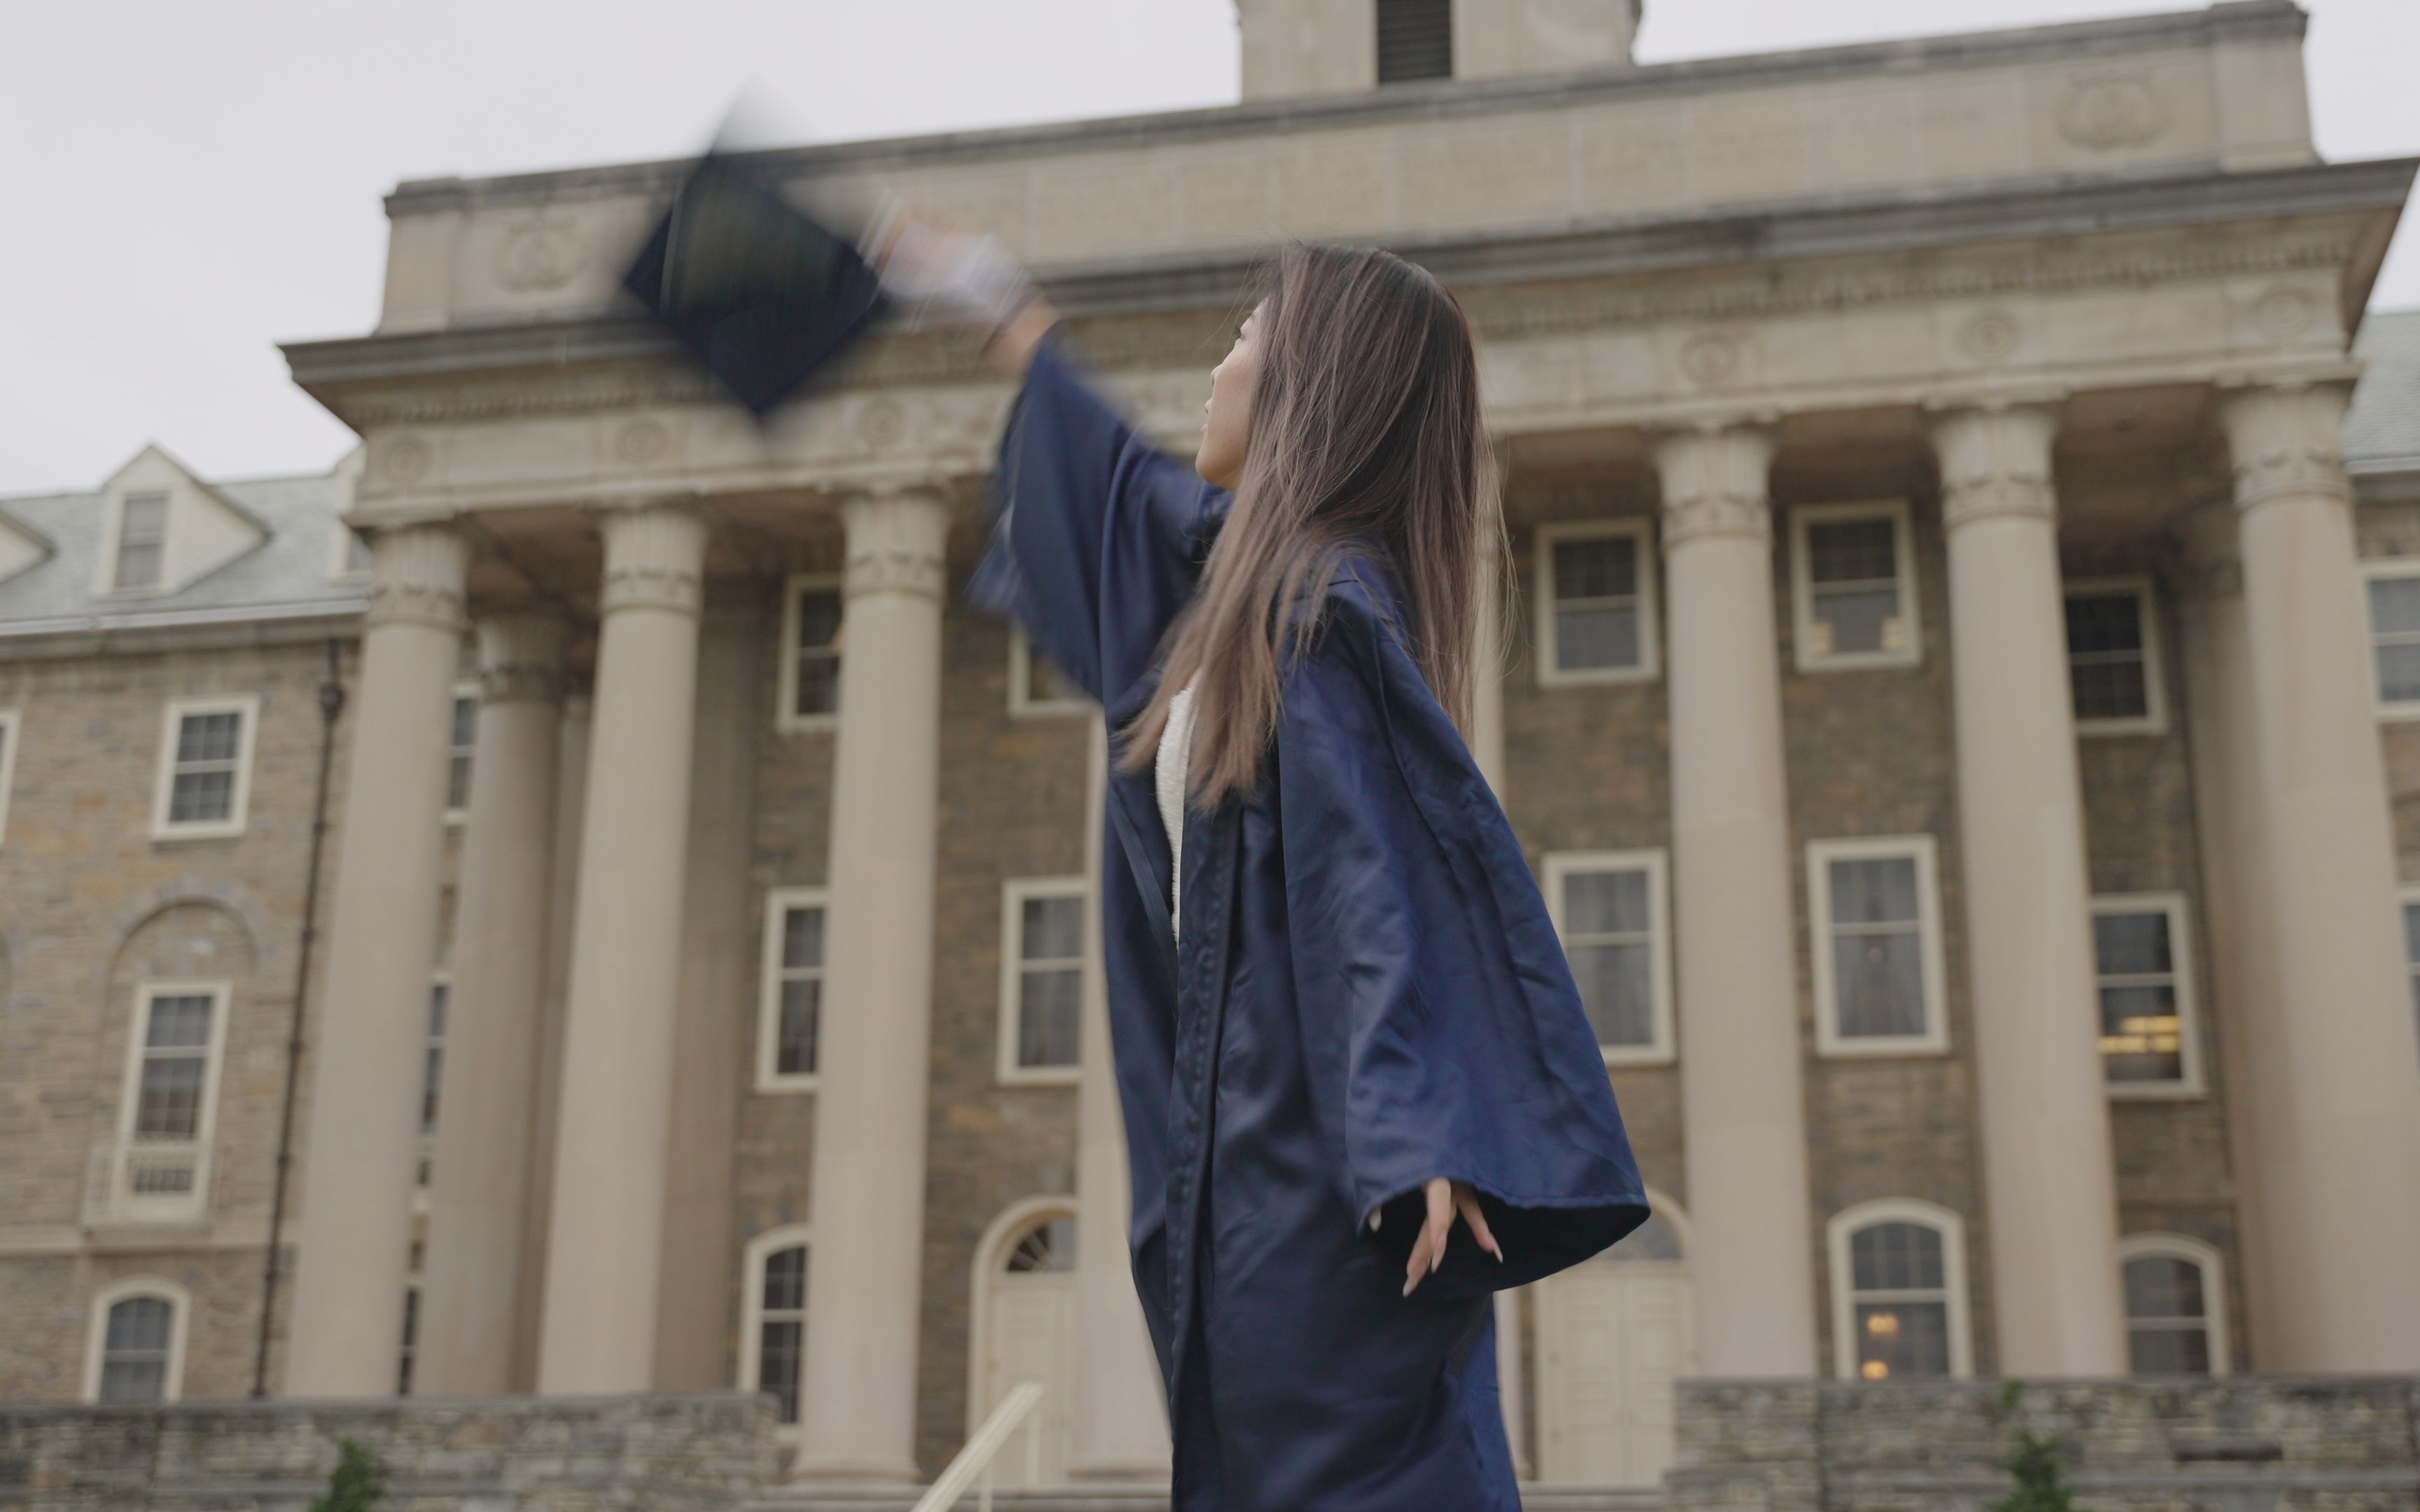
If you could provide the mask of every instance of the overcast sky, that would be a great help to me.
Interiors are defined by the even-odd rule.
[[[0,494],[94,487],[149,439],[209,476],[235,477],[324,469],[352,437],[288,381],[276,341],[365,332],[374,320],[385,250],[380,196],[400,179],[678,156],[697,147],[743,88],[777,137],[824,141],[1226,103],[1237,97],[1233,0],[427,0],[373,5],[355,0],[0,0]],[[1650,62],[2174,8],[2153,0],[1649,0],[1639,55]],[[2306,0],[2313,12],[2307,56],[2320,151],[2337,160],[2420,153],[2420,0]],[[2420,305],[2420,233],[2406,229],[2377,294],[2377,307]]]

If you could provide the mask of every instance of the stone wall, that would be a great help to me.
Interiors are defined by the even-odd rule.
[[[1670,1512],[1978,1512],[2012,1489],[2002,1462],[2020,1426],[2059,1443],[2067,1476],[2085,1504],[2100,1509],[2374,1512],[2420,1506],[2420,1452],[2414,1451],[2420,1384],[2412,1378],[2061,1382],[2022,1388],[2005,1412],[1998,1382],[1881,1385],[1825,1382],[1683,1382],[1679,1402],[1679,1465],[1666,1478]]]
[[[388,1491],[383,1512],[604,1512],[611,1508],[724,1510],[768,1482],[775,1469],[770,1399],[718,1394],[567,1399],[466,1398],[409,1404],[256,1403],[142,1408],[22,1408],[0,1410],[0,1507],[14,1512],[213,1512],[237,1505],[261,1512],[299,1512],[325,1491],[342,1438],[353,1438],[377,1455]]]

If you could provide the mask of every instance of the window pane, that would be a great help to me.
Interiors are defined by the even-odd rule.
[[[1927,1032],[1920,935],[1913,932],[1841,936],[1835,939],[1835,996],[1838,1021],[1836,1031],[1842,1038],[1917,1036]]]
[[[2420,577],[2373,579],[2368,585],[2373,632],[2379,635],[2420,634]]]
[[[1639,667],[1641,660],[1638,609],[1634,604],[1558,609],[1555,620],[1556,661],[1559,671],[1585,671]]]
[[[105,1352],[112,1355],[133,1352],[164,1353],[169,1349],[174,1307],[164,1298],[138,1297],[122,1300],[111,1306],[106,1325]]]
[[[1648,874],[1643,869],[1570,873],[1564,879],[1565,932],[1575,936],[1609,933],[1644,933],[1650,929]]]
[[[206,995],[158,996],[152,999],[146,1042],[147,1048],[200,1047],[208,1044],[212,999]]]
[[[438,1116],[443,1053],[442,1047],[431,1045],[425,1052],[423,1094],[421,1109],[420,1132],[425,1135],[434,1133]]]
[[[107,1360],[103,1365],[100,1395],[102,1404],[137,1405],[158,1403],[164,1399],[165,1365],[163,1360]]]
[[[1928,1225],[1909,1222],[1882,1222],[1856,1230],[1851,1241],[1854,1290],[1861,1291],[1940,1289],[1945,1282],[1944,1242],[1940,1232]]]
[[[2139,599],[2133,592],[2070,595],[2064,603],[2069,654],[2074,656],[2142,651],[2144,647]]]
[[[2110,1082],[2182,1081],[2180,1022],[2171,984],[2146,985],[2102,988],[2100,993],[2102,1033],[2100,1043]]]
[[[1023,1235],[1008,1256],[1004,1269],[1011,1273],[1070,1273],[1076,1268],[1074,1218],[1061,1215],[1044,1221]]]
[[[458,811],[468,807],[472,764],[472,749],[475,741],[476,701],[471,698],[458,698],[454,701],[450,741],[452,749],[449,764],[446,807]]]
[[[803,1325],[796,1320],[768,1320],[762,1324],[760,1335],[758,1390],[776,1396],[779,1420],[786,1425],[799,1421],[799,1375]]]
[[[815,1072],[821,983],[817,979],[789,980],[782,982],[777,1050],[777,1072],[781,1074],[809,1075]]]
[[[1819,591],[1815,596],[1812,614],[1817,623],[1822,642],[1813,650],[1823,656],[1898,651],[1905,643],[1899,624],[1899,597],[1895,589],[1848,591]]]
[[[1895,520],[1886,517],[1810,524],[1807,532],[1809,580],[1819,586],[1835,583],[1885,581],[1896,579]]]
[[[121,543],[116,564],[116,586],[122,588],[141,588],[157,586],[161,579],[162,548],[158,544]]]
[[[1582,945],[1566,950],[1575,980],[1600,1045],[1643,1047],[1653,1043],[1651,947],[1644,944]]]
[[[1021,973],[1018,1036],[1018,1065],[1025,1067],[1069,1067],[1077,1064],[1080,999],[1080,970],[1063,969]]]
[[[2420,700],[2420,643],[2379,644],[2377,653],[2380,697],[2386,702],[2403,702]]]
[[[1916,867],[1913,856],[1890,856],[1878,858],[1834,860],[1827,864],[1831,917],[1835,924],[1869,924],[1916,921],[1919,918]]]
[[[2141,1328],[2130,1330],[2130,1365],[2134,1375],[2208,1375],[2210,1371],[2208,1331],[2200,1328]]]
[[[2071,667],[2072,713],[2077,719],[2115,719],[2146,717],[2149,711],[2146,670],[2141,660],[2137,659],[2075,663]]]
[[[164,494],[130,495],[124,501],[121,518],[121,538],[156,540],[163,534],[167,501]]]
[[[1947,1378],[1950,1371],[1947,1306],[1945,1303],[1897,1301],[1858,1304],[1855,1313],[1860,1379],[1870,1381],[1897,1381]]]
[[[828,654],[813,655],[802,653],[798,666],[794,710],[799,716],[836,713],[840,664],[837,658]]]
[[[806,1250],[802,1245],[773,1252],[765,1261],[762,1299],[762,1307],[768,1311],[795,1311],[805,1306]]]
[[[843,617],[843,600],[839,591],[831,589],[812,589],[801,592],[799,602],[799,644],[801,649],[830,649],[836,643]]]
[[[177,762],[180,765],[212,762],[231,762],[236,758],[241,716],[234,712],[185,716],[180,722]]]
[[[2201,1266],[2188,1259],[2168,1256],[2149,1256],[2128,1261],[2123,1268],[2127,1316],[2132,1320],[2204,1319],[2206,1310]]]
[[[1375,50],[1377,81],[1380,85],[1450,77],[1452,54],[1450,0],[1377,0]]]
[[[1637,539],[1627,535],[1566,540],[1553,544],[1553,588],[1558,600],[1632,596],[1637,593]]]
[[[1029,961],[1071,959],[1080,956],[1083,899],[1079,897],[1026,898],[1022,908],[1021,958]]]
[[[173,779],[168,818],[171,824],[220,822],[231,817],[234,774],[230,771],[180,772]]]
[[[823,963],[823,910],[819,907],[792,907],[784,911],[782,963],[785,970],[819,968]]]
[[[200,1055],[180,1054],[148,1058],[144,1063],[138,1096],[134,1132],[137,1138],[191,1140],[197,1134],[206,1061]]]
[[[2103,976],[2162,975],[2173,971],[2168,918],[2164,910],[2153,912],[2097,915],[2093,920],[2099,973]]]

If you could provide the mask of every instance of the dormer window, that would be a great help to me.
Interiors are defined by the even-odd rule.
[[[1379,85],[1451,78],[1453,70],[1451,0],[1376,0],[1376,77]]]
[[[163,584],[169,501],[164,492],[126,495],[121,507],[112,587],[121,593],[158,589]]]

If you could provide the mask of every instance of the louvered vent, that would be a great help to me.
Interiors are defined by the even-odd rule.
[[[1381,85],[1452,77],[1451,0],[1377,0],[1377,82]]]

